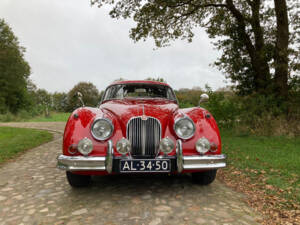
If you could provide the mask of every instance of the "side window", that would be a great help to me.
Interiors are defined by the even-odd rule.
[[[167,98],[172,100],[176,100],[176,96],[175,98],[174,94],[170,88],[168,88],[167,91]]]
[[[114,98],[118,99],[122,99],[124,96],[124,89],[123,88],[119,88],[116,93],[114,97]]]
[[[108,100],[110,95],[111,89],[110,87],[109,89],[107,89],[106,93],[105,91],[105,95],[103,99],[104,100]]]

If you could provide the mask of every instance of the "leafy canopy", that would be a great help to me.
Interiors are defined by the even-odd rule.
[[[77,108],[82,106],[81,102],[79,101],[77,93],[80,92],[83,96],[82,98],[85,105],[85,106],[89,106],[94,107],[98,105],[100,101],[100,96],[98,90],[94,84],[87,82],[80,82],[76,85],[69,91],[67,96],[68,100],[67,111],[72,111],[76,109]]]
[[[20,45],[18,39],[14,34],[9,26],[5,22],[3,19],[0,19],[0,88],[0,113],[3,113],[7,111],[16,112],[22,108],[26,107],[29,101],[27,93],[27,81],[30,74],[30,67],[24,58],[25,48]]]
[[[194,28],[199,27],[205,28],[215,47],[222,52],[221,57],[213,64],[225,73],[227,77],[236,85],[241,94],[248,94],[259,89],[265,89],[275,76],[276,69],[276,55],[288,54],[288,74],[284,72],[279,75],[283,77],[288,77],[289,84],[298,83],[293,80],[299,79],[300,61],[299,51],[300,47],[300,2],[296,0],[247,0],[243,1],[225,0],[143,0],[91,0],[91,4],[95,4],[100,7],[105,4],[110,4],[114,6],[110,12],[111,17],[118,19],[122,18],[126,19],[131,18],[136,22],[136,27],[132,28],[130,32],[130,37],[135,41],[144,40],[150,37],[153,38],[157,47],[161,47],[169,45],[171,41],[179,38],[191,42],[194,37]],[[278,34],[277,19],[282,17],[280,14],[276,15],[275,4],[276,1],[283,5],[287,4],[287,9],[289,21],[288,26],[289,34],[284,34],[288,39],[289,43],[288,48],[288,53],[285,53],[285,46],[282,47],[282,52],[278,51]],[[278,58],[279,63],[282,58]],[[281,9],[280,5],[277,9]]]

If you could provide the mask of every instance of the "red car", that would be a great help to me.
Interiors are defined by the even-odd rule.
[[[221,141],[218,127],[212,115],[205,108],[197,107],[180,109],[174,92],[168,84],[154,81],[119,81],[108,86],[103,96],[99,107],[95,108],[89,107],[82,107],[75,110],[69,118],[65,128],[63,143],[63,154],[58,156],[57,167],[66,171],[67,178],[70,185],[74,187],[79,187],[89,185],[92,175],[151,173],[191,173],[194,181],[206,185],[214,181],[218,169],[226,166],[225,155],[221,154]],[[200,100],[208,99],[208,95],[203,94]]]

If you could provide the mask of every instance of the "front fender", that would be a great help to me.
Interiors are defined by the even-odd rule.
[[[77,151],[75,154],[71,154],[69,150],[71,148],[76,148],[76,146],[80,140],[86,137],[92,140],[93,140],[94,148],[96,148],[100,149],[104,152],[105,144],[103,143],[97,143],[92,136],[90,131],[93,120],[97,117],[103,115],[103,113],[100,109],[88,107],[83,107],[75,110],[70,116],[67,122],[64,133],[63,140],[63,154],[66,155],[70,155],[74,156],[79,155],[80,155]],[[73,151],[75,150],[70,150]]]
[[[182,144],[183,154],[186,155],[191,155],[198,154],[195,148],[195,144],[198,139],[204,137],[208,139],[211,143],[215,143],[219,147],[213,152],[206,153],[212,155],[221,154],[221,139],[219,129],[215,120],[211,113],[209,112],[205,109],[197,107],[192,107],[194,108],[181,109],[179,110],[179,114],[185,115],[189,117],[194,121],[196,129],[195,134],[193,137],[187,140],[182,140]]]

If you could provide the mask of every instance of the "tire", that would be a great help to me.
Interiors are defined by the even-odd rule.
[[[85,175],[80,175],[72,173],[68,171],[66,173],[67,179],[69,183],[72,187],[77,187],[75,188],[81,187],[85,187],[89,185],[91,181],[91,176]]]
[[[216,176],[217,170],[208,170],[208,171],[193,173],[192,174],[192,178],[195,184],[196,183],[202,185],[208,185],[210,184],[215,180]]]

